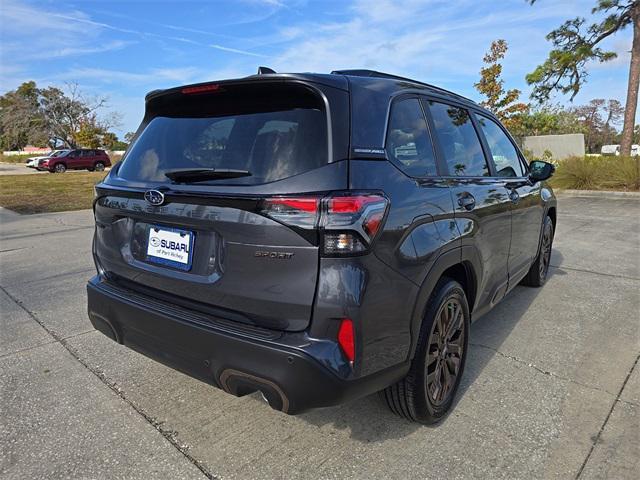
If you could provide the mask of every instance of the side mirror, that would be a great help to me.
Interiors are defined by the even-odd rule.
[[[550,163],[538,160],[535,160],[529,163],[530,172],[529,176],[530,180],[534,183],[541,181],[547,180],[552,176],[555,171],[555,166]]]

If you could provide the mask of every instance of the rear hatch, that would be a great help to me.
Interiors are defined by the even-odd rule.
[[[325,192],[347,188],[347,138],[348,92],[334,86],[320,85],[294,79],[270,78],[192,86],[149,95],[145,117],[134,142],[123,159],[96,188],[94,256],[100,270],[113,281],[159,299],[225,319],[275,329],[295,331],[305,329],[310,321],[317,280],[319,258],[318,235],[307,202]]]

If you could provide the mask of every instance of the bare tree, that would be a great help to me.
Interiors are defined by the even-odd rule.
[[[120,116],[114,112],[100,117],[97,112],[105,107],[107,103],[107,98],[96,96],[92,97],[84,95],[79,88],[77,83],[66,83],[66,92],[56,87],[50,87],[41,91],[41,108],[51,134],[52,140],[61,142],[75,149],[78,145],[80,131],[94,130],[105,133],[111,128],[119,126],[120,122]]]

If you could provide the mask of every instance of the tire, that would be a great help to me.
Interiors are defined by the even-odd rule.
[[[101,172],[105,170],[105,165],[104,163],[99,161],[95,163],[94,168],[95,171]]]
[[[62,173],[66,172],[67,169],[65,164],[61,163],[59,163],[54,166],[54,170],[52,170],[56,173]]]
[[[534,287],[542,287],[546,281],[549,267],[554,235],[554,230],[553,223],[550,217],[546,216],[544,220],[542,228],[543,228],[540,248],[538,254],[529,271],[522,281],[523,285]]]
[[[381,392],[391,410],[395,413],[413,422],[432,424],[441,420],[448,412],[452,404],[463,373],[467,355],[470,318],[468,304],[464,290],[459,283],[448,278],[442,278],[437,284],[429,301],[421,327],[415,354],[409,372],[405,378]],[[447,324],[458,328],[449,335],[445,335],[449,340],[443,341],[440,331],[447,332]]]

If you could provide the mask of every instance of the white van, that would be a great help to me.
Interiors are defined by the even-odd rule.
[[[603,145],[601,148],[601,155],[606,156],[620,156],[620,145]],[[631,149],[631,156],[636,156],[640,155],[640,145],[634,144]]]

